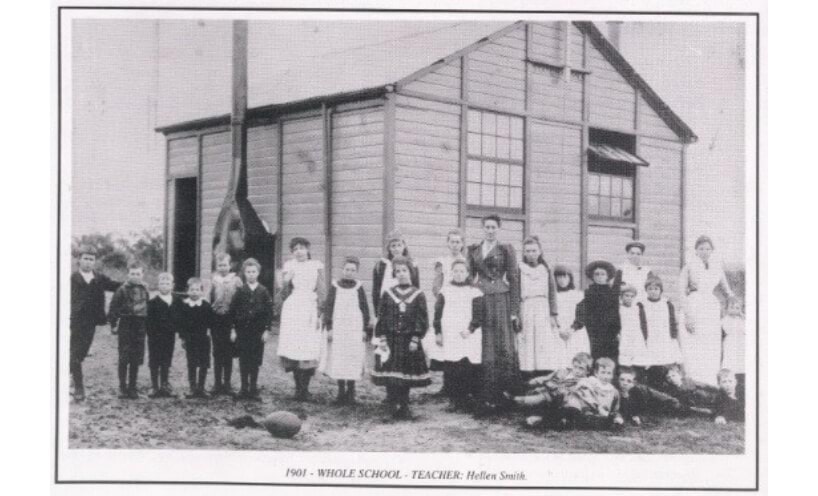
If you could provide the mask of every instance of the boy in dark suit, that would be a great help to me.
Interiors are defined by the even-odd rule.
[[[169,371],[172,361],[179,318],[181,310],[181,300],[172,293],[174,279],[171,274],[165,272],[158,275],[158,294],[148,302],[147,321],[146,325],[149,355],[149,365],[152,387],[152,392],[149,397],[154,398],[171,396],[169,381]]]
[[[147,310],[149,295],[148,291],[143,282],[143,266],[137,262],[129,263],[128,280],[115,293],[110,305],[109,318],[112,333],[118,335],[118,352],[119,358],[118,371],[120,391],[120,399],[138,399],[137,380],[138,369],[144,362]]]
[[[205,391],[205,385],[207,373],[210,366],[211,340],[210,334],[213,323],[213,312],[210,304],[202,298],[203,294],[203,285],[201,280],[195,277],[189,279],[187,283],[188,298],[184,300],[181,309],[181,323],[180,334],[183,341],[187,356],[190,391],[187,398],[207,398]]]
[[[106,276],[94,270],[97,254],[96,250],[89,246],[84,246],[79,249],[78,270],[71,275],[70,351],[70,371],[74,384],[74,401],[83,401],[85,397],[83,380],[82,363],[88,353],[94,337],[96,326],[106,324],[105,307],[105,292],[115,292],[121,284],[113,281]]]

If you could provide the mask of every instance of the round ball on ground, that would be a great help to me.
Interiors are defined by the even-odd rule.
[[[276,411],[266,416],[261,423],[273,436],[281,438],[291,438],[297,434],[300,430],[302,423],[298,416],[290,412],[284,411]]]

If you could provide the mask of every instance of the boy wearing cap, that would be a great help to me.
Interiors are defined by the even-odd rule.
[[[78,258],[78,270],[71,275],[70,352],[70,371],[74,384],[74,401],[83,401],[85,396],[82,367],[82,363],[88,353],[93,341],[96,326],[106,324],[105,305],[105,292],[114,292],[119,288],[120,283],[112,280],[103,274],[94,270],[97,256],[96,250],[89,246],[82,246],[79,251]]]
[[[592,284],[586,289],[583,301],[577,305],[574,329],[586,328],[590,342],[591,354],[594,360],[605,357],[615,359],[619,357],[619,348],[618,343],[620,330],[619,299],[621,281],[617,275],[612,286],[609,281],[617,274],[614,265],[602,260],[593,262],[586,267],[586,276],[592,280]]]

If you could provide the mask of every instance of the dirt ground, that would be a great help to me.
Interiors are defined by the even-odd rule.
[[[333,406],[336,384],[327,377],[316,376],[311,385],[312,402],[301,404],[290,399],[293,392],[292,379],[277,365],[275,338],[268,342],[259,380],[263,401],[257,403],[236,401],[224,396],[212,399],[184,399],[187,381],[184,351],[177,343],[171,374],[171,383],[178,398],[148,400],[150,380],[147,367],[140,368],[140,400],[119,400],[116,367],[116,337],[111,335],[107,327],[99,327],[89,358],[84,363],[87,398],[84,403],[70,405],[69,426],[69,448],[137,448],[362,451],[553,453],[693,453],[739,454],[744,450],[744,424],[717,426],[705,419],[654,419],[639,427],[627,427],[623,432],[559,431],[531,432],[520,427],[522,413],[515,412],[496,418],[477,420],[466,414],[447,412],[447,401],[431,394],[440,389],[440,376],[430,387],[412,392],[413,411],[417,418],[411,421],[395,421],[389,418],[382,404],[384,389],[373,386],[367,377],[358,386],[358,406]],[[226,424],[229,419],[248,414],[258,419],[275,410],[286,410],[306,416],[302,429],[293,439],[278,439],[259,429],[236,429]],[[238,375],[234,372],[233,385],[238,386]],[[210,374],[208,388],[213,384]]]

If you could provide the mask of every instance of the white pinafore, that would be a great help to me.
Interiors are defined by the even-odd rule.
[[[365,355],[365,344],[363,340],[363,316],[359,306],[358,290],[361,286],[360,280],[352,288],[343,288],[334,281],[335,295],[332,320],[332,341],[328,345],[326,356],[326,363],[322,365],[322,369],[326,375],[336,380],[347,380],[356,381],[361,379],[364,371]]]
[[[713,385],[717,384],[717,376],[721,363],[722,340],[721,317],[721,302],[713,292],[719,284],[723,275],[723,269],[712,262],[708,267],[697,257],[682,270],[688,271],[687,276],[696,289],[685,298],[685,317],[687,325],[693,328],[693,333],[684,330],[680,331],[685,371],[691,379]]]
[[[522,331],[517,335],[517,339],[520,371],[555,370],[564,362],[564,347],[556,329],[552,329],[550,318],[552,313],[549,304],[549,273],[545,266],[539,264],[533,267],[521,261],[519,265],[520,271],[522,327]]]
[[[472,286],[461,286],[445,285],[441,290],[445,304],[441,322],[443,341],[443,346],[438,360],[450,362],[457,362],[466,357],[473,364],[480,364],[482,360],[482,331],[479,327],[471,335],[464,339],[460,333],[468,329],[472,319],[472,304],[474,299],[482,296],[482,292],[477,288]]]
[[[619,311],[621,325],[619,351],[619,364],[627,366],[636,366],[647,367],[651,365],[647,344],[642,332],[638,302],[633,302],[629,308],[620,304]]]
[[[293,291],[283,303],[278,348],[277,352],[278,356],[300,361],[309,360],[319,360],[321,351],[322,335],[318,320],[316,288],[319,276],[319,271],[323,269],[323,264],[319,261],[309,259],[302,263],[292,259],[284,263],[283,271],[293,273]]]
[[[437,345],[434,332],[427,332],[422,341],[422,345],[428,360],[444,361],[445,353],[443,347]],[[443,283],[441,289],[449,286],[452,280],[452,264],[455,258],[450,255],[440,258],[435,261],[435,265],[440,264],[442,269],[443,279]]]
[[[621,265],[622,277],[622,282],[633,286],[637,291],[635,301],[641,301],[645,299],[646,292],[645,285],[647,278],[651,271],[650,267],[645,266],[637,267],[628,261],[627,260]]]
[[[652,366],[659,365],[665,365],[680,362],[681,354],[678,341],[670,336],[669,308],[667,299],[663,297],[656,302],[645,299],[642,303],[645,313],[648,332],[648,336],[646,344],[647,348],[647,352],[650,362],[648,365]]]
[[[560,339],[560,345],[555,352],[558,356],[558,360],[561,361],[557,368],[563,368],[570,367],[573,357],[579,353],[590,353],[590,344],[586,329],[584,327],[573,331],[571,335],[567,341]],[[558,321],[561,329],[569,329],[574,323],[577,305],[583,300],[584,294],[581,290],[557,291]]]

